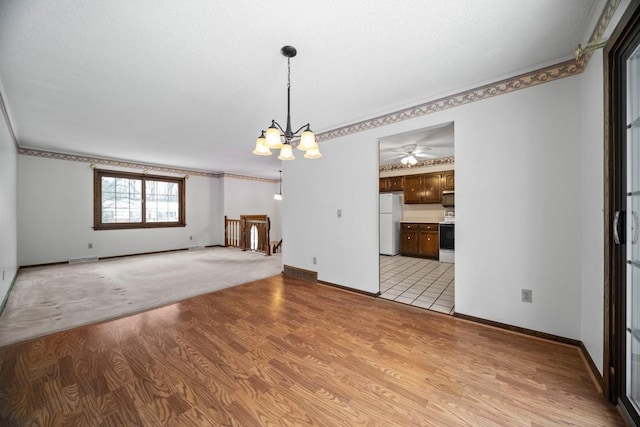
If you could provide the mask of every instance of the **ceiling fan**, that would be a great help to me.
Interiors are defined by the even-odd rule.
[[[432,154],[426,153],[426,151],[431,151],[431,147],[418,147],[417,144],[407,144],[403,145],[401,149],[394,149],[393,151],[399,152],[400,154],[391,157],[391,159],[401,157],[400,162],[404,165],[410,167],[417,164],[420,158],[433,158],[438,157]]]

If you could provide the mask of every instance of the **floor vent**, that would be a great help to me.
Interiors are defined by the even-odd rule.
[[[69,259],[69,264],[78,264],[82,263],[93,262],[98,261],[99,258],[96,256],[92,256],[90,257],[85,257],[79,258]]]
[[[283,265],[283,273],[286,275],[298,278],[304,280],[312,282],[317,282],[317,272],[304,269],[287,265]]]
[[[188,247],[188,250],[198,250],[205,249],[205,246],[201,245],[197,246],[192,246]]]

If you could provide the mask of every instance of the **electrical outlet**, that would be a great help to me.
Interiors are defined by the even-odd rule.
[[[342,211],[343,210],[339,209],[337,211],[337,217],[340,218],[342,217]]]
[[[528,289],[522,289],[522,302],[532,303],[532,290]]]
[[[193,236],[189,236],[189,240],[193,240]]]
[[[93,244],[92,243],[88,243],[88,249],[92,249],[93,248]]]
[[[315,257],[313,257],[313,264],[316,265],[317,263],[317,258]]]

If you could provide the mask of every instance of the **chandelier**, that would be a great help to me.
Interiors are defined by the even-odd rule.
[[[287,58],[288,71],[287,82],[287,118],[286,129],[283,129],[279,123],[274,120],[266,131],[262,130],[261,135],[257,138],[255,148],[252,154],[267,156],[272,154],[271,149],[280,149],[280,154],[277,159],[284,160],[294,160],[293,147],[305,152],[304,157],[311,159],[320,158],[322,155],[319,150],[317,142],[309,124],[304,125],[294,132],[291,127],[290,106],[290,59],[296,56],[297,50],[291,46],[285,46],[281,48],[281,54]],[[292,139],[300,137],[294,141]]]

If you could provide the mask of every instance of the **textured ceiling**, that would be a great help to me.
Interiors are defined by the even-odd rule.
[[[379,139],[379,161],[381,166],[401,163],[401,159],[410,153],[414,155],[418,161],[434,159],[454,156],[454,123],[450,122],[439,125],[385,137]]]
[[[590,14],[595,13],[593,0],[327,0],[314,2],[294,0],[251,1],[91,0],[4,0],[0,2],[0,82],[13,127],[21,147],[150,163],[209,171],[234,173],[277,178],[280,161],[274,156],[268,158],[251,155],[256,136],[275,119],[284,125],[286,118],[286,60],[278,51],[288,43],[299,50],[292,62],[292,125],[296,128],[308,122],[317,133],[570,58],[585,33]]]

